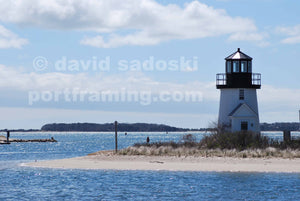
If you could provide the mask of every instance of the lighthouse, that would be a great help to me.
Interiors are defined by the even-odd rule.
[[[220,97],[220,103],[219,110],[218,125],[228,131],[234,132],[239,131],[247,131],[260,132],[259,115],[258,111],[257,90],[261,88],[261,74],[256,73],[252,73],[252,58],[244,53],[238,48],[236,52],[225,58],[225,73],[217,74],[216,79],[216,88],[221,90]]]

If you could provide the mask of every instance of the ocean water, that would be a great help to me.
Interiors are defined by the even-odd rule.
[[[12,133],[11,138],[33,139],[54,137],[59,142],[55,143],[13,143],[9,145],[0,145],[0,200],[300,200],[300,174],[274,173],[239,173],[193,172],[145,171],[129,171],[95,170],[55,169],[23,167],[19,164],[26,162],[82,156],[101,150],[114,149],[114,133],[36,133]],[[178,141],[184,133],[129,133],[126,137],[123,132],[118,134],[119,148],[124,148],[138,142],[145,142],[148,135],[152,141]],[[278,139],[282,139],[282,133],[269,132],[263,134]],[[196,131],[197,140],[201,139],[205,133]],[[294,136],[300,136],[300,133],[293,133]]]

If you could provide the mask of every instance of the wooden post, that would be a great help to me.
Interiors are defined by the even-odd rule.
[[[7,131],[7,143],[9,143],[10,131],[7,130],[6,133]]]
[[[117,128],[118,122],[117,121],[113,122],[115,123],[115,151],[117,154],[118,150],[118,146],[117,133]]]
[[[284,137],[283,135],[284,139],[284,142],[290,142],[291,140],[291,131],[286,130],[285,132],[284,130]]]
[[[299,132],[300,130],[300,109],[299,111]]]

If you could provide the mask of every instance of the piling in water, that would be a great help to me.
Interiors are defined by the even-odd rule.
[[[115,151],[117,154],[118,150],[118,146],[117,133],[117,127],[118,123],[119,122],[115,121]]]
[[[286,131],[283,132],[283,136],[284,142],[290,142],[291,140],[291,131],[286,130]]]

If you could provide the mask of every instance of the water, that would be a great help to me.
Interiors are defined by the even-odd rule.
[[[227,173],[205,172],[179,172],[157,171],[124,171],[102,170],[64,170],[22,167],[19,163],[41,160],[76,157],[101,150],[114,149],[114,133],[12,133],[11,138],[19,138],[28,139],[53,137],[59,141],[58,143],[15,143],[0,146],[0,200],[300,200],[300,174],[256,173]],[[184,133],[130,133],[126,136],[120,132],[119,137],[119,148],[123,148],[138,142],[145,142],[147,135],[151,141],[178,141]],[[263,133],[278,139],[282,139],[282,133]],[[201,139],[204,133],[192,133],[197,136],[197,140]],[[300,135],[300,133],[293,133],[293,135]]]

